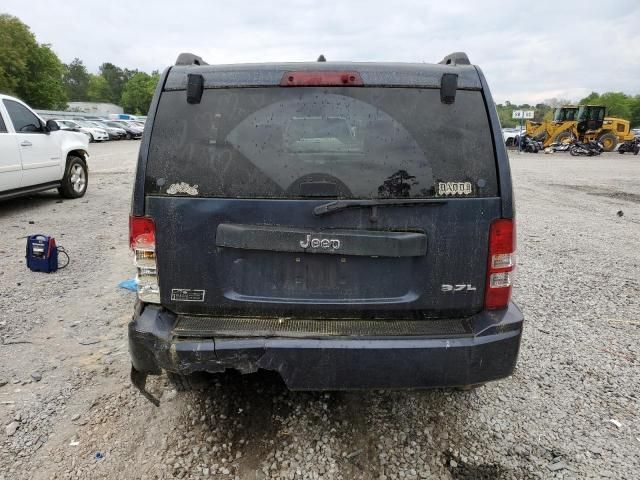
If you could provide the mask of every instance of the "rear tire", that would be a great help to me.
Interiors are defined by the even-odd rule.
[[[67,162],[65,173],[62,180],[62,184],[58,191],[62,197],[71,199],[83,197],[86,192],[88,184],[88,169],[85,161],[81,158],[77,156],[69,156]]]
[[[617,143],[617,136],[612,133],[605,133],[598,138],[598,141],[603,145],[604,151],[608,152],[613,151]]]
[[[554,140],[554,143],[559,143],[561,144],[566,142],[564,141],[571,139],[572,137],[571,133],[567,131],[564,131],[557,134]]]
[[[169,381],[177,391],[194,391],[206,389],[211,383],[210,376],[202,372],[196,372],[188,375],[184,375],[167,371],[166,373]]]

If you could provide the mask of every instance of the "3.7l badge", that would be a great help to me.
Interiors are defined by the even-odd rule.
[[[454,284],[456,285],[448,284],[442,284],[441,287],[441,291],[445,292],[476,291],[476,287],[475,287],[470,284]]]

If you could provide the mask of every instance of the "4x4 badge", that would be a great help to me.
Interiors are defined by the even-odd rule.
[[[309,234],[307,234],[306,239],[299,242],[301,247],[305,249],[310,248],[308,247],[315,248],[331,249],[335,250],[339,249],[341,244],[340,240],[336,239],[326,239],[314,238]]]
[[[438,182],[438,195],[441,196],[469,195],[472,193],[472,186],[471,182]]]

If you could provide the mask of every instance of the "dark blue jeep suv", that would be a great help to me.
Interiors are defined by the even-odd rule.
[[[307,63],[209,65],[193,54],[183,54],[163,73],[152,103],[140,150],[130,218],[130,240],[138,272],[138,299],[129,332],[133,382],[144,391],[146,376],[164,371],[179,388],[194,384],[193,379],[230,369],[246,373],[264,369],[278,372],[291,390],[304,390],[470,386],[505,377],[514,372],[524,317],[510,299],[515,257],[514,205],[509,165],[494,104],[482,72],[462,53],[453,53],[437,64],[311,62]]]

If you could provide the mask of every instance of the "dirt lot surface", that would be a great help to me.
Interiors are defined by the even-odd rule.
[[[640,156],[609,154],[590,159],[556,155],[512,154],[518,214],[519,266],[514,297],[526,315],[526,324],[518,368],[513,377],[473,391],[291,393],[273,375],[221,376],[217,384],[204,393],[177,394],[162,376],[150,381],[150,388],[163,397],[157,409],[130,386],[126,330],[135,296],[117,285],[134,274],[127,243],[128,212],[138,141],[91,145],[89,192],[84,199],[60,202],[55,192],[0,203],[0,479],[94,479],[211,478],[416,479],[639,478],[640,458]],[[52,234],[70,252],[71,265],[54,274],[31,273],[24,263],[25,236],[34,233]]]

